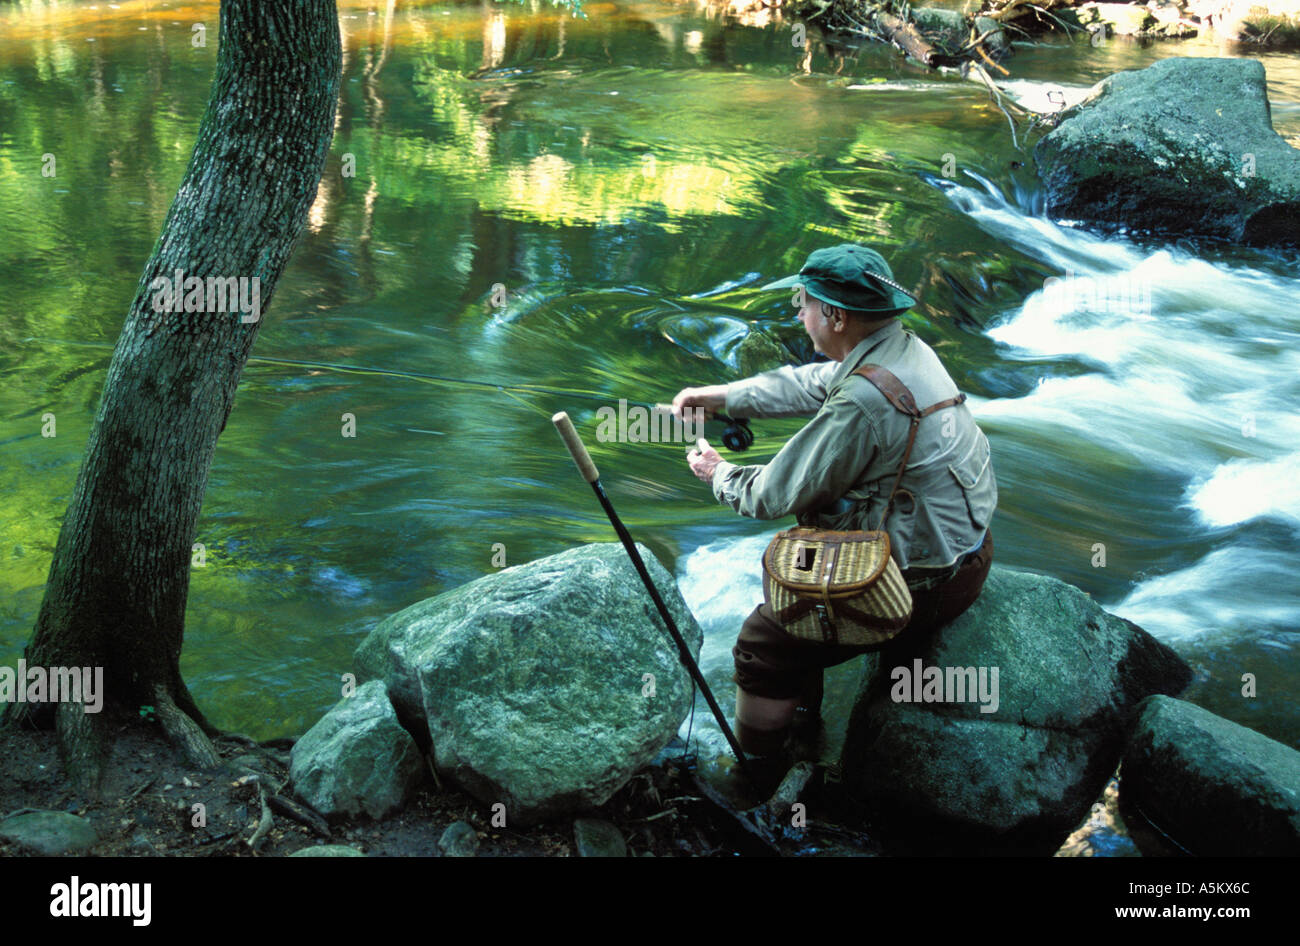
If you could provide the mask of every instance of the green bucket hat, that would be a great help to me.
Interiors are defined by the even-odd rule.
[[[808,294],[822,301],[853,311],[877,313],[900,312],[915,305],[917,300],[893,280],[893,274],[888,264],[880,254],[865,246],[845,243],[833,247],[818,249],[810,254],[799,273],[762,286],[763,291],[802,286]]]

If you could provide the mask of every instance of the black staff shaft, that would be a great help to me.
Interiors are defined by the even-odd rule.
[[[669,611],[649,574],[632,538],[618,516],[604,490],[597,470],[566,413],[560,411],[552,419],[584,478],[589,482],[678,648],[680,659],[700,689],[714,717],[727,740],[745,777],[757,788],[757,783],[750,772],[743,752]]]

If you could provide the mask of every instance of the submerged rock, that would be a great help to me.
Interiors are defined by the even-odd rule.
[[[896,643],[871,661],[851,717],[842,758],[843,788],[849,807],[896,845],[930,851],[1052,854],[1087,813],[1117,765],[1137,703],[1152,693],[1179,693],[1190,680],[1191,671],[1175,653],[1130,622],[1107,613],[1081,590],[1051,577],[994,567],[977,602],[931,639],[911,647]]]
[[[356,651],[356,664],[361,677],[382,677],[402,712],[427,724],[437,769],[489,807],[503,803],[511,823],[527,823],[601,805],[671,740],[689,708],[693,687],[674,644],[621,544],[604,542],[580,547],[489,575],[408,608],[381,622]],[[693,653],[698,653],[702,632],[677,590],[674,579],[645,547],[639,547],[647,568]]]
[[[291,756],[290,777],[297,795],[326,817],[366,814],[379,819],[400,809],[426,774],[422,756],[410,734],[400,724],[382,682],[372,681],[357,688],[353,695],[340,701],[294,745]]]
[[[1247,59],[1169,58],[1141,70],[1115,73],[1095,85],[1084,100],[1064,113],[1059,126],[1040,140],[1033,153],[1045,190],[1049,214],[1100,225],[1177,234],[1196,234],[1255,245],[1300,244],[1300,154],[1272,129],[1263,64]]]
[[[83,852],[94,846],[99,840],[96,830],[87,820],[67,812],[39,810],[19,813],[0,821],[0,838],[16,843],[40,855],[56,855]]]
[[[1255,731],[1222,718],[1191,703],[1155,695],[1144,701],[1124,754],[1119,792],[1123,801],[1136,807],[1151,823],[1197,856],[1300,856],[1300,752]]]

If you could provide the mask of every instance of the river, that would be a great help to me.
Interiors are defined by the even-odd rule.
[[[306,230],[267,314],[254,355],[568,389],[605,399],[668,400],[680,387],[739,378],[738,343],[759,328],[807,352],[787,296],[754,289],[797,268],[811,249],[848,239],[877,247],[922,301],[906,322],[942,356],[990,438],[1001,499],[993,525],[999,563],[1062,577],[1174,647],[1197,671],[1188,699],[1292,746],[1300,746],[1300,587],[1292,566],[1300,546],[1300,327],[1297,256],[1230,247],[1101,237],[1039,217],[1032,159],[979,85],[919,67],[876,45],[851,60],[793,46],[788,23],[721,19],[689,5],[649,2],[587,4],[581,20],[551,6],[342,2],[344,89],[330,161]],[[198,529],[207,564],[193,571],[182,671],[213,722],[262,738],[302,733],[337,697],[354,648],[382,616],[507,564],[614,537],[547,420],[562,408],[584,429],[611,498],[631,529],[678,577],[707,634],[704,667],[728,705],[729,649],[739,623],[760,597],[758,554],[774,526],[737,518],[687,472],[681,445],[595,442],[595,400],[252,361],[219,444]],[[216,3],[14,3],[0,11],[0,293],[0,660],[13,663],[29,635],[108,363],[110,348],[189,156],[216,60]],[[1076,94],[1107,74],[1176,55],[1254,55],[1266,65],[1275,129],[1300,146],[1300,58],[1190,42],[1088,44],[1059,37],[1021,48],[1008,63],[1017,95]],[[757,421],[752,462],[771,456],[798,423]],[[1257,696],[1242,697],[1243,674],[1255,675]],[[342,436],[342,415],[356,416],[356,437]],[[47,413],[57,418],[57,436],[40,436]]]

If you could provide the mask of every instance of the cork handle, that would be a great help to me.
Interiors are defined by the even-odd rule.
[[[599,473],[579,435],[567,413],[562,411],[553,415],[552,420],[572,457],[580,473],[588,483],[595,483],[599,478]]]

